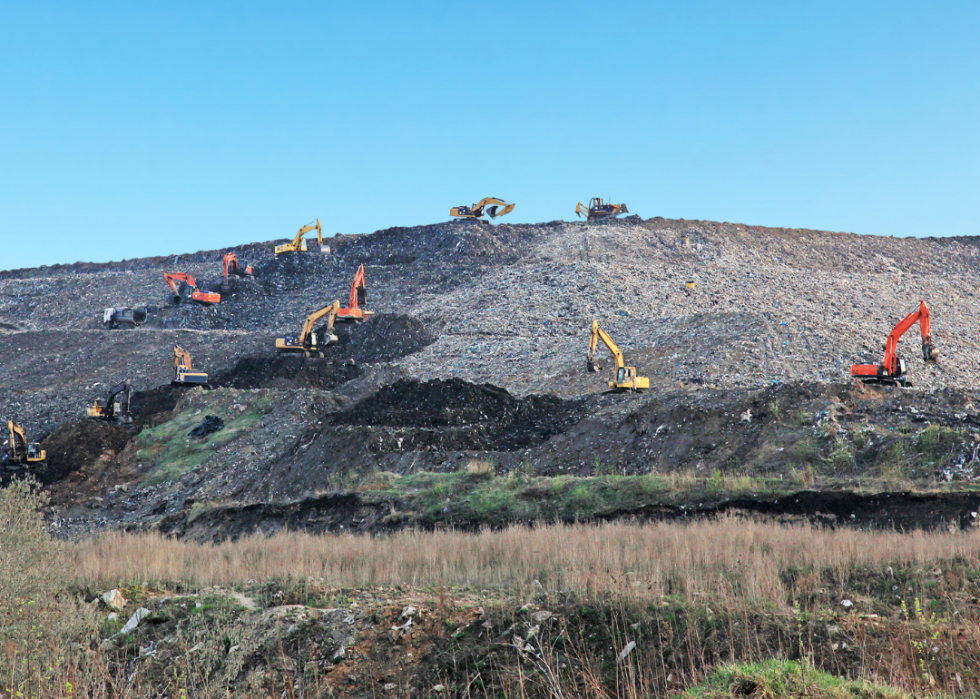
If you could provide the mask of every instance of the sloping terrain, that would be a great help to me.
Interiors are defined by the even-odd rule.
[[[221,250],[103,264],[86,263],[0,272],[0,416],[17,420],[51,451],[49,469],[39,474],[50,483],[65,528],[147,525],[197,505],[295,502],[346,489],[367,473],[453,472],[477,460],[499,473],[530,472],[543,476],[690,472],[706,478],[717,472],[838,485],[869,480],[934,483],[973,480],[977,474],[980,304],[980,241],[974,238],[900,239],[706,222],[630,218],[599,225],[559,222],[536,225],[439,224],[330,239],[330,252],[273,256],[273,242],[244,245],[234,251],[257,272],[253,280],[233,280],[217,306],[171,305],[163,271],[188,271],[206,288],[221,289]],[[346,305],[351,279],[359,264],[366,264],[368,307],[380,314],[364,324],[337,326],[339,341],[320,359],[275,356],[275,336],[297,333],[306,314],[338,298]],[[899,347],[909,364],[912,389],[854,387],[847,370],[855,361],[878,361],[887,332],[922,299],[929,303],[940,360],[924,366],[914,327]],[[653,388],[644,394],[605,394],[613,359],[600,347],[600,374],[583,370],[591,319],[598,319]],[[134,386],[134,425],[99,431],[85,424],[84,407],[122,379]],[[218,391],[169,388],[174,341],[187,348]],[[135,331],[101,328],[104,307],[149,304],[150,320]],[[200,442],[187,435],[207,414],[222,418],[225,428]]]

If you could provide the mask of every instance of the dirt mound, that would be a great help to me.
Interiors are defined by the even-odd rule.
[[[362,324],[339,324],[334,328],[340,342],[328,351],[352,357],[357,363],[390,361],[416,352],[433,343],[436,339],[421,321],[411,316],[392,314],[381,314]]]
[[[273,388],[279,389],[298,388],[317,388],[329,390],[360,376],[360,371],[356,365],[338,359],[324,358],[310,358],[298,355],[279,355],[277,356],[251,356],[240,359],[233,369],[212,379],[212,385],[240,389]]]
[[[86,420],[63,424],[42,441],[42,446],[47,452],[46,467],[37,475],[43,483],[51,483],[61,479],[73,471],[91,464],[110,452],[110,457],[117,456],[132,438],[132,434],[121,426],[98,420]]]
[[[419,440],[429,446],[456,449],[478,449],[496,451],[512,451],[536,445],[566,430],[586,414],[585,401],[563,400],[553,396],[530,396],[521,399],[513,396],[506,390],[489,384],[477,385],[457,379],[423,382],[411,380],[400,380],[344,411],[333,416],[332,421],[335,425],[438,429],[438,433],[426,433],[427,438]]]
[[[169,419],[170,413],[176,406],[177,402],[183,391],[189,389],[166,385],[146,391],[141,391],[133,393],[130,404],[130,411],[134,424],[140,427],[154,427]]]

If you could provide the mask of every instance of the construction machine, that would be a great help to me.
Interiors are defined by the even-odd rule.
[[[279,353],[292,352],[302,352],[309,356],[322,356],[322,349],[327,346],[338,342],[339,338],[332,332],[340,307],[339,299],[334,302],[315,311],[306,318],[301,333],[298,337],[289,336],[276,339],[276,348]],[[326,336],[322,337],[314,329],[315,324],[326,316],[327,318]]]
[[[466,220],[483,220],[484,215],[489,216],[491,219],[508,214],[515,208],[515,204],[507,202],[501,199],[492,197],[487,197],[471,207],[461,206],[451,208],[450,216]]]
[[[588,207],[579,202],[576,207],[575,212],[578,216],[585,216],[589,222],[598,219],[613,218],[621,214],[627,214],[629,212],[625,204],[620,204],[604,203],[602,198],[595,197],[590,199],[590,203]]]
[[[6,465],[27,466],[45,461],[47,453],[41,447],[39,443],[32,443],[28,441],[24,428],[8,419],[8,431],[9,435],[7,449],[3,460]]]
[[[209,376],[206,372],[194,371],[192,367],[191,357],[190,353],[180,346],[176,344],[174,346],[174,377],[170,384],[174,386],[208,386],[208,380]]]
[[[315,224],[311,223],[301,227],[292,242],[287,243],[276,246],[274,250],[275,255],[279,255],[287,252],[308,252],[307,241],[302,237],[308,232],[316,229],[318,243],[322,253],[324,250],[321,221],[317,218]]]
[[[249,278],[253,276],[253,267],[244,263],[239,263],[237,256],[234,252],[229,252],[223,254],[224,280],[227,285],[230,274],[242,278]]]
[[[126,328],[133,329],[145,322],[148,315],[148,309],[144,307],[131,308],[127,307],[111,307],[105,309],[103,318],[104,326],[109,329]]]
[[[337,321],[361,321],[369,319],[376,312],[367,310],[362,307],[366,302],[366,282],[365,278],[364,265],[362,264],[355,275],[350,291],[349,306],[345,308],[340,308],[337,314]]]
[[[172,301],[175,306],[189,300],[202,305],[210,305],[219,303],[222,298],[219,293],[200,291],[196,282],[191,275],[183,273],[170,273],[164,272],[166,282],[173,292]]]
[[[92,404],[87,410],[87,417],[91,419],[98,419],[110,422],[119,422],[128,423],[132,421],[129,411],[131,392],[130,386],[125,382],[112,387],[105,399],[95,399]]]
[[[881,364],[853,364],[850,370],[851,376],[867,383],[896,384],[904,386],[912,385],[904,377],[907,369],[905,360],[897,355],[897,346],[900,339],[917,321],[920,325],[922,340],[922,354],[924,362],[935,362],[940,354],[933,344],[929,309],[925,301],[920,301],[919,307],[904,318],[893,328],[886,341],[884,358]]]
[[[621,390],[635,391],[649,389],[649,378],[638,376],[635,367],[625,367],[624,357],[621,351],[608,334],[600,328],[598,321],[594,320],[592,326],[587,363],[588,371],[597,372],[601,368],[596,359],[596,351],[598,342],[600,338],[612,354],[615,360],[616,372],[613,380],[608,383],[609,388],[615,390]]]

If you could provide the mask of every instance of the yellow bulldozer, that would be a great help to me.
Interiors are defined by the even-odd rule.
[[[580,202],[576,205],[575,214],[581,217],[585,216],[589,222],[599,219],[614,218],[621,214],[625,214],[629,213],[625,203],[619,204],[605,203],[602,198],[596,197],[590,199],[590,203],[587,208]]]

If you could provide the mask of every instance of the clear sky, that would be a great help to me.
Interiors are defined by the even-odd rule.
[[[627,203],[631,213],[902,236],[980,234],[980,2],[690,0],[685,2],[302,2],[39,2],[0,2],[0,269],[79,261],[102,261],[223,247],[292,236],[300,226],[319,216],[327,232],[363,233],[391,226],[446,221],[450,207],[493,195],[517,202],[511,223],[572,219],[575,203],[596,195]]]

